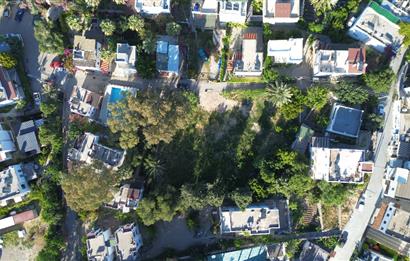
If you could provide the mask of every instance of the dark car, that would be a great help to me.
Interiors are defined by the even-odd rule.
[[[20,22],[21,22],[25,13],[25,9],[21,9],[21,8],[17,10],[15,17],[15,21]]]
[[[7,19],[10,15],[11,11],[10,6],[7,5],[4,9],[3,12],[3,17],[7,17]]]
[[[343,231],[340,237],[339,236],[338,245],[341,247],[343,247],[346,242],[348,237],[348,233],[347,231]]]

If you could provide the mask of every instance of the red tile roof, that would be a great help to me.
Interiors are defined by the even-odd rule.
[[[246,33],[243,35],[243,39],[249,39],[253,40],[251,39],[256,39],[257,37],[256,33]]]
[[[361,166],[361,170],[365,172],[373,172],[373,163],[362,163]]]
[[[1,84],[5,90],[7,94],[8,99],[13,99],[17,97],[16,90],[12,82],[9,78],[8,73],[4,68],[0,67],[0,80]]]
[[[290,17],[291,15],[291,3],[289,2],[276,2],[275,7],[275,17]]]
[[[387,209],[387,204],[383,202],[373,224],[372,223],[372,228],[377,229],[379,229],[380,226],[384,217],[384,215]]]
[[[348,71],[350,73],[356,73],[360,72],[365,73],[367,65],[366,62],[366,50],[363,48],[349,48],[348,51],[348,64],[349,62]]]
[[[13,216],[14,223],[16,224],[20,224],[33,219],[37,217],[37,213],[33,210],[29,210],[29,211],[22,212]]]

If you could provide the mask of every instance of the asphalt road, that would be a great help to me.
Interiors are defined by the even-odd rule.
[[[334,251],[337,254],[329,260],[350,260],[356,248],[360,243],[365,232],[368,224],[373,214],[382,192],[382,184],[385,167],[388,160],[388,144],[391,140],[392,134],[393,113],[392,112],[392,98],[396,85],[391,87],[391,88],[386,105],[387,110],[383,133],[376,150],[376,155],[374,160],[375,164],[374,172],[371,176],[370,181],[364,193],[365,197],[365,202],[364,209],[361,211],[355,209],[352,214],[349,221],[346,225],[344,229],[348,234],[347,240],[343,247],[337,246]],[[403,57],[402,55],[398,55],[392,63],[393,70],[397,73]]]
[[[14,20],[15,8],[13,8],[12,16],[8,18],[1,17],[0,22],[0,34],[13,33],[17,34],[21,34],[24,44],[24,52],[26,73],[31,75],[31,84],[33,92],[41,92],[41,85],[37,79],[40,79],[41,77],[39,58],[40,52],[39,54],[38,44],[34,36],[33,20],[33,16],[27,12],[25,13],[21,22],[17,22]]]

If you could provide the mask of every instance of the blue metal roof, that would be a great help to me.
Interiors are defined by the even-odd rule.
[[[260,246],[258,247],[248,248],[240,250],[235,251],[227,252],[211,255],[207,257],[207,261],[265,261],[267,260],[267,256],[266,247],[264,246]]]
[[[168,42],[164,41],[157,41],[157,53],[166,54],[168,51]]]
[[[179,46],[177,45],[169,45],[168,52],[168,71],[174,73],[178,74],[179,72]]]

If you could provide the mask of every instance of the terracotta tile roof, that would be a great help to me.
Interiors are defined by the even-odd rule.
[[[243,39],[251,39],[249,40],[255,39],[257,38],[257,34],[255,33],[246,33],[243,35]]]
[[[20,224],[33,219],[37,217],[37,213],[33,210],[28,210],[30,211],[25,211],[15,215],[13,217],[15,224]]]
[[[361,168],[362,171],[367,172],[373,172],[373,164],[371,163],[362,163]]]
[[[275,7],[275,16],[278,17],[290,17],[291,15],[291,3],[289,2],[276,2]]]
[[[110,72],[110,62],[103,60],[101,60],[101,63],[100,68],[102,72],[106,74]]]
[[[363,48],[349,48],[348,51],[348,64],[349,62],[348,71],[351,73],[356,73],[361,72],[365,73],[367,65],[366,64],[366,50]]]
[[[387,204],[383,202],[373,224],[372,223],[372,228],[377,229],[379,229],[380,226],[384,217],[386,211],[388,206]]]
[[[7,94],[8,99],[13,99],[17,97],[16,90],[12,82],[9,78],[7,71],[5,71],[5,69],[0,67],[0,80],[1,84],[4,88]]]

